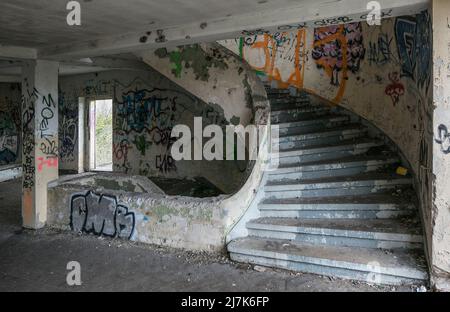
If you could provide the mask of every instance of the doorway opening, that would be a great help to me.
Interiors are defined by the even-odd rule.
[[[112,156],[113,154],[112,117],[112,99],[103,99],[101,100],[96,100],[90,101],[90,118],[89,116],[90,124],[90,171],[113,171],[113,160]]]

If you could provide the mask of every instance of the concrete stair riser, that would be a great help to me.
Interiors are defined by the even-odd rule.
[[[314,153],[301,155],[291,156],[282,156],[283,155],[281,151],[277,154],[281,157],[275,157],[273,153],[269,163],[272,167],[277,166],[294,166],[303,163],[319,161],[333,160],[350,156],[355,156],[362,155],[368,152],[371,147],[355,148],[350,148],[348,149],[336,150],[332,150],[324,152]]]
[[[379,284],[396,285],[418,285],[423,284],[423,280],[403,277],[373,272],[365,272],[350,268],[339,268],[324,264],[320,264],[310,263],[307,258],[305,261],[300,261],[286,260],[290,258],[288,256],[275,254],[273,257],[262,256],[234,253],[230,253],[230,258],[234,261],[264,266],[273,267],[294,271],[317,274],[327,276],[360,281]],[[250,251],[251,254],[254,252]]]
[[[339,187],[335,187],[308,189],[282,189],[278,190],[272,189],[265,189],[266,194],[266,198],[273,199],[278,199],[299,198],[303,197],[307,198],[314,197],[340,196],[357,195],[372,194],[377,192],[384,191],[390,189],[395,189],[399,184],[386,184],[382,185],[377,185],[355,186]]]
[[[270,171],[268,171],[269,174],[268,181],[285,181],[299,179],[311,179],[331,177],[348,176],[348,175],[359,174],[373,171],[381,169],[385,167],[390,164],[386,164],[381,163],[377,165],[366,165],[353,167],[333,168],[325,168],[320,170],[302,171],[296,171],[281,173],[277,174]],[[392,162],[391,164],[395,164],[397,162]]]
[[[344,126],[350,124],[350,120],[343,118],[328,120],[322,120],[318,122],[299,126],[292,126],[286,127],[285,124],[280,124],[283,126],[278,128],[279,137],[285,136],[294,135],[305,133],[316,131],[321,131],[327,129],[332,129],[337,127]],[[271,127],[278,127],[278,125],[274,125]]]
[[[288,128],[290,129],[295,128],[301,128],[306,126],[315,125],[322,125],[322,126],[327,124],[334,123],[349,121],[351,119],[347,116],[337,115],[335,114],[333,115],[316,116],[316,118],[306,118],[301,120],[283,123],[281,123],[273,125],[273,127],[277,127],[281,130],[280,131],[285,129]]]
[[[358,210],[286,210],[270,210],[261,210],[261,217],[280,217],[306,219],[389,219],[402,217],[409,216],[413,215],[411,211],[405,210]]]
[[[249,236],[273,239],[283,239],[293,241],[303,242],[313,244],[318,244],[336,246],[375,248],[390,249],[399,248],[420,249],[424,247],[421,241],[417,242],[417,237],[413,235],[366,232],[356,231],[347,231],[331,229],[285,227],[263,224],[264,225],[248,223]]]

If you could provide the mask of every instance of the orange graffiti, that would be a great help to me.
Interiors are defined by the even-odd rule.
[[[284,81],[279,69],[276,64],[277,58],[279,55],[279,45],[273,35],[265,34],[264,33],[263,40],[254,42],[250,47],[250,49],[262,49],[264,56],[264,66],[251,66],[258,71],[264,72],[269,81],[276,81],[278,85],[278,88],[287,88],[290,86],[294,86],[300,89],[303,88],[304,66],[307,54],[305,42],[306,42],[306,33],[305,28],[297,31],[295,42],[295,49],[294,66],[293,70],[290,74],[288,79]],[[286,36],[289,34],[284,32],[279,35],[281,36]],[[244,52],[242,56],[245,60]]]
[[[332,101],[334,104],[338,104],[342,99],[345,92],[347,77],[348,79],[347,70],[347,54],[346,52],[348,47],[347,44],[347,39],[345,35],[344,29],[344,25],[339,25],[338,31],[334,34],[330,35],[325,38],[321,40],[314,41],[313,48],[315,48],[335,41],[339,42],[341,46],[341,50],[345,52],[342,53],[342,79],[340,79],[339,88],[337,93],[335,97]],[[315,62],[321,66],[329,77],[332,77],[334,69],[334,64],[330,64],[328,59],[320,59]],[[320,31],[322,28],[317,29]]]

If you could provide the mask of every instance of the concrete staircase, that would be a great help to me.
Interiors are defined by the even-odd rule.
[[[412,176],[396,174],[397,166],[403,166],[400,158],[388,145],[383,136],[367,126],[358,118],[338,107],[331,107],[303,93],[297,94],[289,90],[267,89],[272,108],[271,123],[279,127],[279,137],[272,140],[272,144],[279,147],[279,153],[272,155],[271,160],[278,165],[265,172],[264,198],[258,205],[259,217],[246,223],[248,236],[231,241],[228,245],[231,259],[237,261],[343,278],[386,284],[425,284],[428,277],[423,253],[423,237],[415,203],[416,196],[412,186]]]

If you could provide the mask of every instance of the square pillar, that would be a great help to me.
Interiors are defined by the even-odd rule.
[[[433,177],[431,223],[432,230],[431,257],[431,282],[436,290],[450,291],[450,133],[450,16],[450,0],[432,0],[433,44],[433,102],[435,109],[433,115],[433,130],[434,134],[433,155]]]
[[[39,60],[24,61],[22,72],[22,162],[23,171],[22,186],[22,212],[23,224],[24,228],[36,229],[44,227],[47,217],[47,183],[58,178],[58,62]]]

